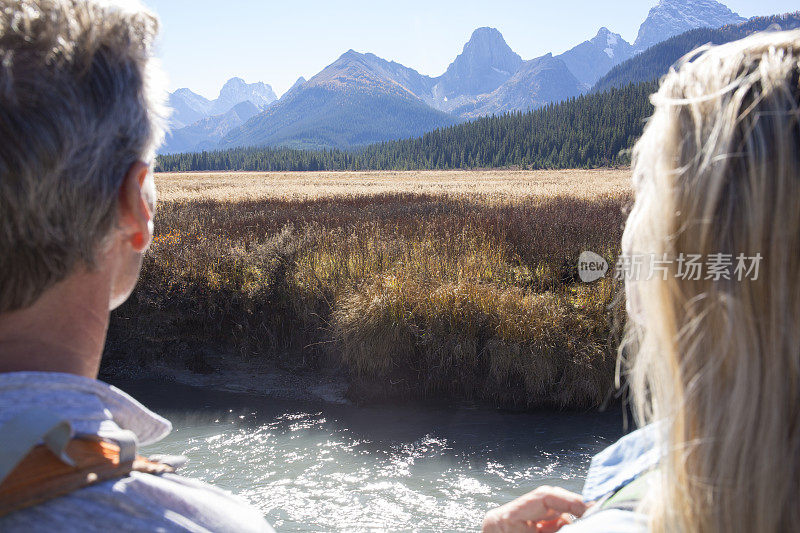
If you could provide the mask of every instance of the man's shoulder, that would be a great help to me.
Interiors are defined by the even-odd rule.
[[[230,493],[197,480],[172,474],[154,475],[134,472],[128,477],[91,486],[37,506],[13,513],[0,520],[0,528],[4,531],[131,531],[218,531],[269,532],[273,531],[258,510]]]
[[[157,475],[133,472],[125,477],[89,486],[55,499],[11,514],[0,520],[0,531],[243,531],[272,531],[258,511],[236,496],[199,481],[172,474]],[[0,426],[11,420],[28,420],[29,413],[45,411],[53,414],[53,418],[65,421],[82,438],[110,440],[114,442],[126,433],[133,433],[140,444],[151,444],[163,438],[171,429],[171,424],[120,390],[99,381],[65,374],[37,372],[0,373]],[[43,435],[32,433],[33,441],[38,441]]]

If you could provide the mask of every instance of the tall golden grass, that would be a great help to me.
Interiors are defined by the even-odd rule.
[[[615,348],[610,339],[611,307],[617,288],[609,277],[588,285],[577,280],[576,263],[581,250],[592,250],[613,261],[618,251],[630,173],[623,171],[563,171],[559,172],[455,172],[279,174],[172,174],[156,176],[161,196],[153,245],[145,260],[141,280],[132,298],[112,316],[108,347],[109,366],[123,358],[147,365],[156,361],[211,372],[203,356],[211,351],[228,352],[293,368],[341,367],[350,374],[352,396],[358,400],[438,397],[487,401],[494,405],[521,408],[538,406],[593,407],[608,399],[613,383]]]

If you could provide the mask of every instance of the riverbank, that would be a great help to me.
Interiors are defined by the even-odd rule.
[[[615,349],[610,337],[618,288],[610,278],[586,285],[577,280],[577,256],[589,249],[613,261],[618,251],[629,177],[627,171],[516,172],[453,172],[281,174],[157,174],[161,195],[154,243],[146,257],[139,285],[129,301],[112,314],[103,373],[113,375],[127,371],[150,372],[176,379],[197,376],[216,387],[249,381],[269,385],[272,376],[344,376],[347,397],[358,402],[434,398],[474,401],[520,409],[539,407],[587,408],[600,406],[612,393]]]
[[[135,360],[129,362],[115,357],[113,365],[104,364],[101,370],[100,379],[113,384],[120,382],[140,382],[161,383],[170,388],[177,386],[187,386],[206,391],[241,394],[276,400],[332,404],[352,404],[348,397],[349,381],[346,372],[340,369],[290,370],[278,367],[267,358],[244,358],[236,354],[206,354],[202,355],[203,363],[209,367],[202,371],[198,371],[173,359],[154,360],[144,367]]]

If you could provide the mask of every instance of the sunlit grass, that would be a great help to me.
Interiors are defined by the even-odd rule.
[[[593,198],[628,194],[630,186],[630,172],[626,170],[600,170],[502,171],[379,171],[357,172],[219,172],[158,173],[159,198],[163,201],[213,200],[230,201],[275,199],[296,200],[404,193],[442,195],[472,199],[480,197],[497,201],[512,201],[519,198],[560,196],[565,194],[574,197]]]
[[[199,358],[194,351],[212,348],[270,360],[288,367],[342,366],[351,374],[353,396],[358,398],[439,397],[485,400],[494,404],[521,407],[545,404],[578,407],[599,405],[609,394],[613,378],[614,350],[609,341],[610,307],[617,291],[611,279],[587,285],[576,280],[576,262],[581,250],[594,250],[612,261],[619,247],[628,174],[621,171],[568,172],[383,173],[159,175],[156,180],[161,193],[155,237],[144,264],[141,281],[132,299],[113,316],[110,350],[121,356],[133,345],[145,365],[156,357],[190,366]]]

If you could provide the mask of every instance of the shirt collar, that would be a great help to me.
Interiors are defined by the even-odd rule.
[[[164,438],[172,429],[170,422],[149,410],[126,393],[101,381],[64,373],[34,372],[0,373],[0,426],[13,417],[32,408],[40,408],[53,411],[71,423],[76,433],[95,435],[112,438],[121,430],[128,430],[135,434],[139,443],[143,445],[151,444]]]
[[[654,467],[659,463],[661,455],[658,445],[659,431],[659,424],[651,424],[629,434],[625,436],[598,454],[592,459],[583,490],[583,499],[588,502],[595,501],[608,494],[615,491]]]

